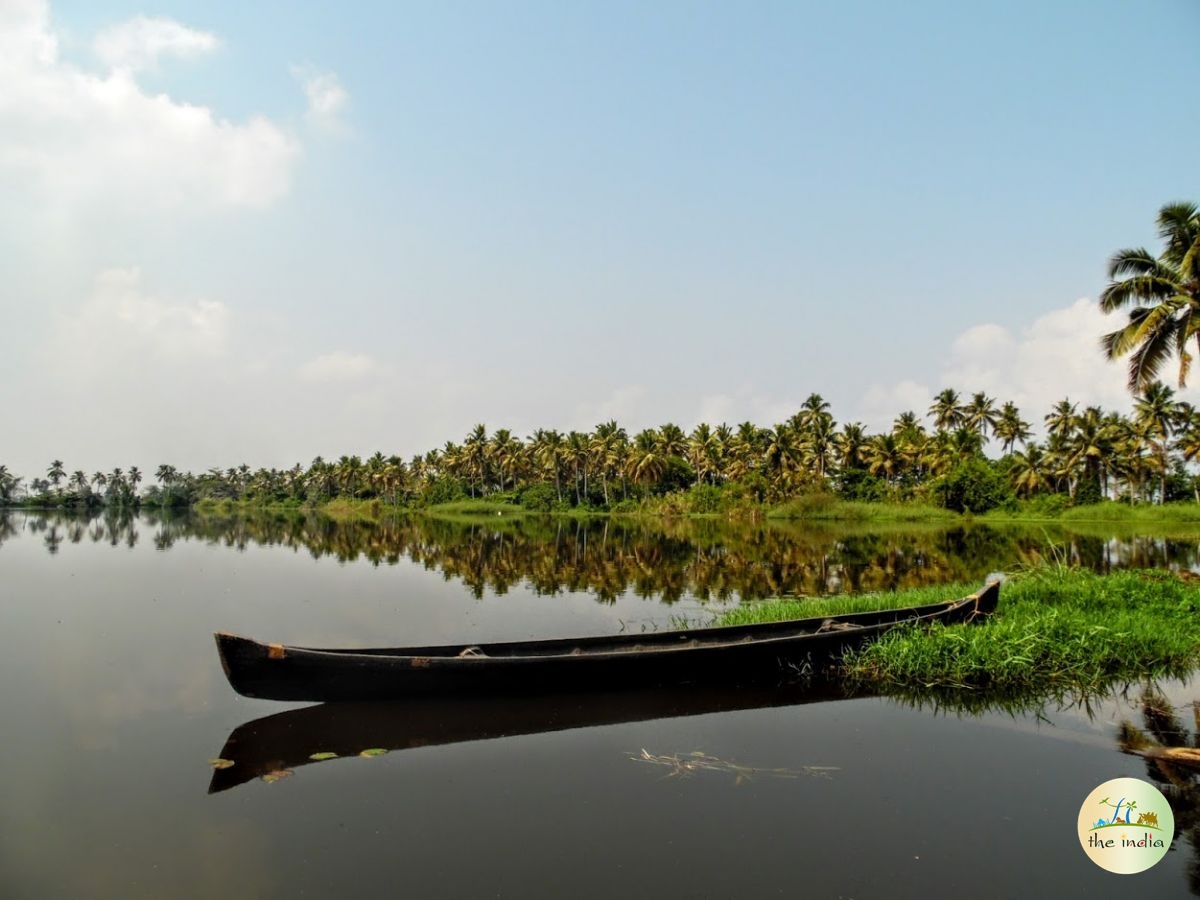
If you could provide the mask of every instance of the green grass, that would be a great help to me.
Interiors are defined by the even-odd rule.
[[[514,503],[505,502],[483,499],[468,499],[433,505],[420,509],[422,513],[435,516],[454,517],[469,517],[522,516],[535,514]]]
[[[1116,683],[1151,677],[1178,677],[1200,665],[1200,586],[1162,571],[1130,571],[1104,575],[1053,566],[1024,572],[1003,585],[999,611],[985,623],[896,630],[844,660],[844,673],[857,683],[882,690],[984,691],[999,694],[1103,693]],[[965,594],[971,589],[952,586],[845,600],[846,608],[838,609],[836,597],[827,608],[808,601],[776,601],[733,610],[716,624],[827,614],[842,611],[916,605]]]
[[[931,604],[974,593],[978,586],[954,585],[941,585],[894,592],[857,595],[840,595],[818,598],[788,598],[746,602],[721,614],[713,625],[745,625],[804,618],[811,618]]]
[[[771,508],[767,513],[768,519],[797,519],[819,521],[849,521],[860,522],[877,521],[900,522],[954,522],[962,518],[957,512],[917,503],[892,503],[843,501],[824,494],[817,494],[806,497],[800,497]]]
[[[1065,523],[1100,523],[1127,524],[1133,526],[1200,526],[1200,504],[1189,501],[1174,502],[1166,504],[1140,504],[1132,506],[1121,502],[1105,501],[1100,503],[1057,509],[1049,505],[1040,506],[1036,503],[1022,504],[1015,510],[992,510],[981,517],[984,521],[1014,523],[1054,521]]]

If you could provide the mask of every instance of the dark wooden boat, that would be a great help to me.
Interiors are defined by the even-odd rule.
[[[222,632],[215,635],[222,666],[233,688],[244,696],[280,700],[329,701],[393,699],[412,696],[448,696],[456,694],[513,694],[586,689],[597,690],[675,684],[730,682],[785,673],[814,674],[826,670],[846,652],[898,626],[967,622],[994,611],[999,599],[999,583],[993,583],[966,598],[916,607],[753,625],[661,633],[470,645],[359,649],[328,649],[266,644]]]
[[[208,793],[218,793],[260,777],[317,763],[357,757],[365,750],[381,749],[393,752],[426,747],[745,710],[795,706],[859,698],[836,681],[816,684],[735,684],[563,693],[523,696],[412,698],[399,702],[380,701],[328,703],[293,709],[245,722],[231,731],[218,757],[233,764],[213,771]]]

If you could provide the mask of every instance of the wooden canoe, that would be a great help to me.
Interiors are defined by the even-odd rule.
[[[294,701],[341,701],[395,699],[402,697],[534,693],[554,691],[619,689],[673,684],[734,682],[766,675],[815,674],[828,669],[846,652],[898,626],[965,623],[992,612],[999,602],[998,582],[964,598],[923,606],[763,624],[644,634],[468,645],[356,649],[327,649],[262,643],[223,632],[215,635],[222,666],[231,686],[243,696]]]

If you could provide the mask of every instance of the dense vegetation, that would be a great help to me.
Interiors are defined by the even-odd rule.
[[[922,686],[928,688],[1042,695],[1058,691],[1100,693],[1116,683],[1148,677],[1179,676],[1200,664],[1200,583],[1163,571],[1125,571],[1102,575],[1069,567],[1043,566],[1022,573],[1003,586],[1000,609],[985,623],[893,631],[846,660],[846,672],[859,682],[883,688]],[[839,598],[823,601],[779,601],[738,607],[720,620],[722,625],[766,621],[873,608],[910,606],[967,594],[975,588],[951,585],[865,597]]]
[[[1134,403],[1130,416],[1062,400],[1043,416],[1046,438],[1038,442],[1018,407],[978,392],[967,398],[949,387],[934,397],[925,422],[913,411],[903,412],[885,432],[870,435],[860,422],[837,423],[823,397],[812,393],[792,418],[769,427],[699,424],[689,433],[671,423],[632,434],[612,420],[588,432],[539,429],[524,440],[508,430],[477,426],[463,439],[406,460],[379,452],[365,460],[353,455],[285,469],[216,468],[194,475],[164,463],[156,469],[156,483],[139,496],[140,470],[68,474],[59,459],[27,486],[0,464],[0,504],[188,506],[203,500],[306,504],[377,499],[394,505],[423,506],[487,499],[541,512],[572,509],[704,514],[767,506],[829,508],[819,498],[832,496],[849,501],[922,502],[957,511],[981,512],[1027,501],[1048,513],[1109,498],[1135,502],[1200,499],[1200,485],[1185,467],[1200,455],[1200,413],[1156,378],[1170,357],[1179,358],[1179,385],[1184,385],[1193,357],[1187,348],[1194,337],[1200,348],[1200,212],[1193,204],[1175,203],[1162,208],[1157,221],[1165,249],[1157,256],[1142,248],[1120,250],[1113,256],[1100,305],[1107,313],[1128,308],[1128,322],[1101,341],[1110,359],[1128,355]],[[999,460],[984,453],[990,441],[997,444]]]
[[[1135,502],[1196,499],[1198,481],[1185,467],[1200,455],[1200,412],[1175,399],[1173,390],[1155,381],[1137,397],[1130,417],[1061,400],[1044,418],[1046,441],[1031,441],[1031,426],[1012,402],[1000,405],[981,392],[964,401],[956,390],[942,390],[929,409],[929,426],[913,412],[902,413],[887,432],[870,435],[860,423],[837,424],[826,402],[814,393],[789,420],[766,429],[746,422],[735,428],[702,424],[688,433],[672,423],[630,435],[615,422],[605,422],[588,434],[541,429],[523,441],[504,428],[491,433],[480,424],[463,440],[406,460],[378,453],[365,460],[353,455],[283,470],[240,467],[194,474],[160,464],[153,485],[139,495],[140,470],[68,474],[58,459],[22,495],[19,480],[0,465],[0,502],[24,501],[33,505],[191,505],[204,499],[316,505],[343,498],[420,507],[472,499],[519,505],[533,511],[583,509],[704,514],[767,506],[781,515],[820,517],[832,496],[846,501],[923,503],[957,511],[981,512],[1027,500],[1047,512],[1109,498]],[[1003,455],[989,459],[984,450],[994,440]]]

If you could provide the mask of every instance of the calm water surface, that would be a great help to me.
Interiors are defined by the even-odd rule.
[[[1177,798],[1178,835],[1168,859],[1139,876],[1112,876],[1085,860],[1074,825],[1081,801],[1099,782],[1125,775],[1162,780],[1162,774],[1115,748],[1122,719],[1188,740],[1200,683],[1160,685],[1186,725],[1143,713],[1140,686],[1091,710],[1048,708],[1042,715],[964,714],[880,698],[824,699],[782,690],[640,693],[635,696],[329,708],[248,700],[231,693],[220,670],[210,634],[223,629],[285,642],[356,645],[498,640],[653,629],[769,593],[813,594],[977,578],[1052,553],[1100,568],[1131,564],[1197,568],[1197,542],[1105,535],[923,530],[880,533],[681,526],[668,532],[611,523],[393,523],[387,527],[343,526],[311,520],[60,520],[16,514],[0,520],[0,705],[5,713],[0,784],[0,897],[631,897],[889,897],[1095,895],[1116,889],[1163,897],[1198,893],[1192,789]],[[715,768],[688,772],[671,762],[703,752]],[[256,776],[280,767],[295,773],[271,784]],[[214,773],[207,760],[224,754],[235,767]],[[324,749],[348,757],[313,763],[306,756]],[[376,759],[350,755],[372,746],[391,750]]]

